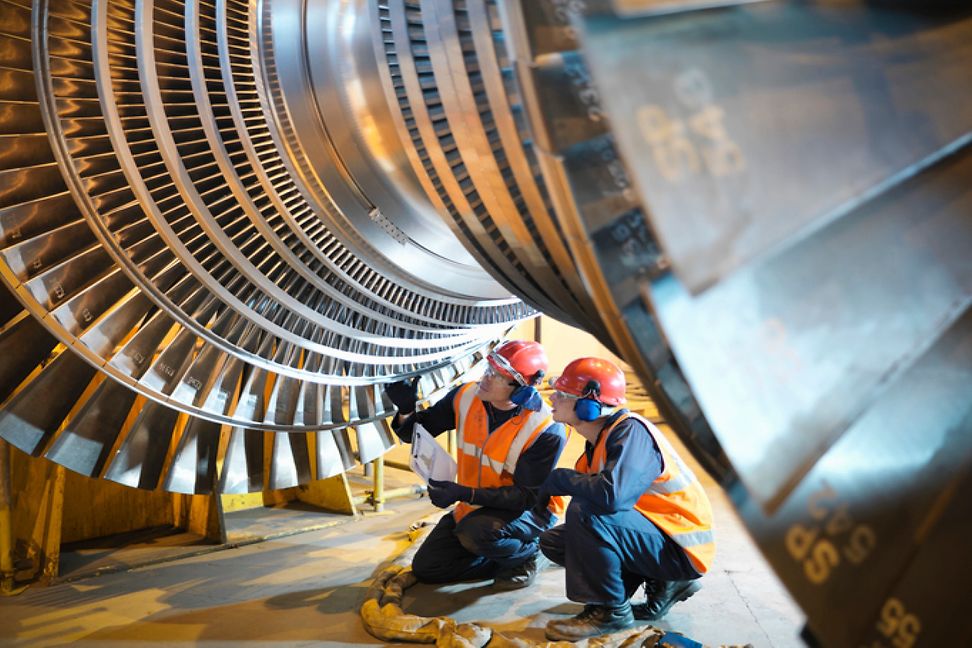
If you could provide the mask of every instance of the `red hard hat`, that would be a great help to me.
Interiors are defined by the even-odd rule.
[[[511,340],[502,343],[495,347],[487,357],[488,362],[498,372],[522,385],[530,385],[541,379],[548,369],[548,360],[545,352],[539,343],[531,341]]]
[[[610,361],[598,358],[589,357],[574,360],[566,366],[561,376],[557,378],[553,385],[556,390],[579,397],[592,397],[605,405],[612,406],[618,406],[625,402],[626,381],[623,371]]]

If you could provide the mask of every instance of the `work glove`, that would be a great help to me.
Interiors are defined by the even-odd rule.
[[[469,487],[460,485],[452,481],[443,481],[430,479],[428,483],[428,494],[431,501],[434,505],[440,508],[446,508],[458,501],[468,502],[472,499],[473,489]]]
[[[418,385],[420,378],[418,376],[410,380],[403,380],[388,384],[385,388],[385,393],[395,406],[399,413],[407,415],[415,411],[415,407],[417,400]]]

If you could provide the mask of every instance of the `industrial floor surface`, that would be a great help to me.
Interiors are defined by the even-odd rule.
[[[145,544],[120,552],[79,548],[62,560],[62,578],[77,578],[45,587],[33,587],[15,598],[0,598],[0,646],[80,646],[389,646],[365,633],[355,611],[376,568],[407,545],[406,529],[413,521],[438,511],[423,496],[390,501],[383,513],[365,512],[356,519],[306,510],[268,509],[256,523],[268,540],[219,551],[193,544],[190,537],[179,554],[172,539],[157,542],[156,564],[130,569],[126,566],[146,562]],[[715,510],[719,554],[714,570],[703,579],[703,589],[691,599],[675,606],[659,627],[676,631],[708,645],[751,643],[755,647],[801,647],[798,635],[804,618],[756,549],[721,490],[703,476]],[[497,629],[541,641],[546,620],[579,612],[581,606],[564,598],[564,569],[556,567],[545,570],[533,587],[513,592],[493,592],[488,581],[439,587],[417,585],[406,592],[406,611],[424,616],[449,615],[460,621],[483,621]],[[412,474],[388,469],[386,473],[389,488],[417,479]],[[232,514],[226,522],[232,536],[246,537],[246,520]],[[579,438],[573,438],[561,463],[571,463],[583,447]],[[295,533],[311,524],[317,530]],[[109,573],[81,578],[98,570]]]

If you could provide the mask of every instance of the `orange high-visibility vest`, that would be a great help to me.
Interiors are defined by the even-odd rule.
[[[586,453],[579,458],[575,466],[576,471],[592,474],[597,473],[604,469],[607,453],[607,440],[612,430],[623,421],[632,418],[643,423],[653,438],[662,455],[663,467],[661,473],[635,504],[634,508],[651,521],[683,548],[698,572],[703,575],[708,570],[715,555],[711,505],[701,484],[664,436],[648,421],[642,417],[629,412],[621,416],[608,428],[602,432],[594,449],[590,467],[588,463]]]
[[[538,413],[524,409],[490,434],[485,404],[476,395],[477,383],[469,383],[460,388],[456,395],[457,462],[458,466],[457,483],[474,488],[494,488],[514,485],[513,476],[519,457],[553,421],[550,409],[545,403]],[[452,513],[458,523],[465,515],[480,507],[468,503],[459,502]],[[562,498],[551,498],[550,511],[561,517],[565,507]]]

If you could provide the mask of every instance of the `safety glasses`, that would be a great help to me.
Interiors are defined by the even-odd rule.
[[[515,385],[516,383],[512,382],[509,377],[499,372],[491,365],[487,365],[483,373],[483,378],[486,379],[498,381]]]
[[[557,389],[556,384],[560,377],[558,376],[553,376],[548,378],[547,383],[550,388],[554,390],[554,395],[558,396],[565,399],[576,400],[582,398],[592,398],[595,400],[599,400],[596,394],[577,395],[565,392]]]
[[[523,386],[527,384],[526,380],[509,362],[505,357],[497,353],[490,353],[488,359],[502,370],[508,374],[508,377],[496,371],[492,364],[488,364],[485,375],[492,371],[495,376],[508,380],[510,376],[515,380],[517,384]]]

